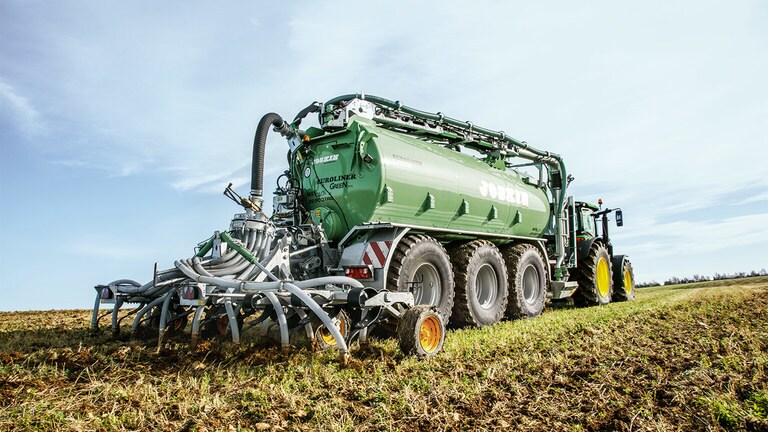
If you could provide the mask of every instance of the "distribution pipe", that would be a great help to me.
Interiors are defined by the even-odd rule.
[[[262,117],[258,124],[254,138],[252,161],[251,186],[251,197],[262,197],[263,191],[263,179],[264,163],[266,140],[270,127],[274,126],[275,130],[286,137],[291,135],[291,128],[277,113],[268,113]]]

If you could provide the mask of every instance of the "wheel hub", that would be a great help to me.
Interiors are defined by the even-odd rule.
[[[414,295],[415,304],[438,305],[441,295],[441,286],[438,272],[434,265],[430,263],[422,263],[416,270],[413,277],[412,288],[411,290]]]
[[[597,275],[597,286],[598,292],[601,297],[606,297],[609,295],[610,287],[610,274],[607,260],[605,258],[601,258],[598,262],[596,271]]]
[[[523,272],[522,280],[523,284],[523,293],[526,303],[531,304],[535,303],[539,293],[540,288],[539,284],[540,280],[539,273],[534,265],[528,265]]]
[[[624,285],[626,292],[627,296],[631,294],[633,290],[633,283],[631,273],[629,269],[630,268],[626,268],[624,274]]]
[[[440,323],[437,317],[430,315],[424,319],[419,330],[419,340],[421,346],[426,353],[431,353],[435,351],[440,344],[441,338],[442,336]]]
[[[484,264],[478,271],[475,280],[475,292],[479,305],[484,309],[488,309],[492,307],[496,301],[498,290],[498,281],[496,275],[496,273],[490,264]]]

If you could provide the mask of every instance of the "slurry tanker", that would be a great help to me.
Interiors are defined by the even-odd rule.
[[[202,338],[225,337],[236,343],[248,332],[288,347],[302,341],[316,348],[337,347],[343,360],[348,359],[351,342],[365,343],[372,333],[396,334],[402,352],[422,357],[432,356],[442,349],[446,327],[489,326],[503,319],[534,317],[542,313],[547,300],[572,299],[578,306],[597,305],[634,298],[633,268],[625,255],[615,255],[608,233],[609,214],[614,213],[617,225],[622,226],[622,212],[574,200],[566,191],[571,179],[560,155],[540,150],[504,134],[445,116],[413,109],[395,101],[364,94],[351,94],[307,106],[289,123],[275,113],[266,114],[258,124],[253,147],[251,189],[248,197],[242,197],[229,185],[223,193],[244,209],[233,217],[228,227],[198,244],[192,257],[176,261],[171,269],[155,271],[152,280],[145,283],[124,279],[97,286],[91,327],[96,331],[101,318],[111,315],[112,330],[119,333],[121,321],[131,316],[132,335],[159,334],[158,349],[168,334],[190,328],[192,345]],[[287,139],[287,169],[277,180],[271,216],[263,212],[265,148],[270,130]],[[301,128],[302,119],[317,113],[320,127]],[[100,307],[107,302],[113,309],[100,316]],[[135,306],[126,313],[119,313],[123,305]]]

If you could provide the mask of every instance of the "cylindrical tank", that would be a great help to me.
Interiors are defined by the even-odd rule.
[[[317,136],[306,143],[310,149],[306,156],[298,159],[294,172],[300,173],[303,192],[303,204],[316,222],[321,222],[330,241],[338,241],[354,226],[372,222],[386,222],[449,230],[533,237],[541,237],[550,219],[550,204],[544,189],[528,183],[527,177],[515,171],[498,169],[472,156],[404,134],[378,127],[369,120],[355,116],[346,129]]]

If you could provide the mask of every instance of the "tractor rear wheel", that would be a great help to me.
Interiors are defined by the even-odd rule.
[[[590,249],[589,254],[581,260],[580,260],[576,269],[575,279],[578,283],[578,288],[573,295],[574,303],[578,306],[585,306],[604,305],[608,304],[611,300],[613,288],[612,279],[611,259],[607,249],[600,242],[595,242]]]
[[[631,263],[628,259],[624,258],[614,267],[613,282],[614,289],[613,294],[613,299],[616,301],[630,301],[634,299],[635,293],[635,288],[634,275]]]
[[[435,355],[442,350],[446,329],[445,322],[442,316],[434,306],[424,305],[417,305],[408,309],[402,316],[398,325],[398,340],[400,349],[407,355],[413,355],[421,358],[430,357]]]
[[[543,312],[545,306],[547,287],[547,282],[544,259],[539,251],[535,246],[528,244],[518,244],[505,248],[504,253],[507,263],[508,273],[509,295],[506,313],[509,318],[526,318],[538,316]]]
[[[389,269],[387,279],[387,289],[391,291],[404,292],[413,292],[415,303],[435,306],[446,323],[450,317],[454,301],[454,276],[450,260],[443,246],[434,238],[424,235],[408,235],[400,241],[394,253]]]
[[[452,316],[452,324],[459,326],[475,326],[479,327],[492,325],[500,321],[506,309],[508,292],[507,281],[507,272],[504,260],[500,252],[493,243],[483,240],[475,240],[460,244],[450,250],[450,257],[455,273],[455,298]]]

